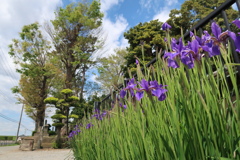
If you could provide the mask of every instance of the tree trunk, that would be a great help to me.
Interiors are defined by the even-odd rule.
[[[68,129],[69,125],[68,127],[69,121],[69,106],[67,109],[67,113],[66,118],[67,116],[66,123],[66,128],[67,126],[66,130],[66,134],[68,137],[69,133],[69,127]]]
[[[67,69],[66,77],[65,86],[66,88],[71,89],[72,89],[72,68],[73,67],[69,66],[65,69]]]
[[[38,122],[36,117],[35,122],[35,127],[34,131],[36,131],[37,133],[38,127]]]
[[[36,123],[37,123],[35,127],[36,127],[36,131],[38,131],[38,129],[44,125],[45,111],[45,106],[41,107],[39,107],[37,111]]]
[[[82,73],[82,81],[80,89],[81,89],[80,92],[80,97],[79,97],[81,101],[83,98],[84,89],[85,83],[85,76],[87,68],[88,67],[84,64],[83,70]]]
[[[44,76],[42,80],[40,88],[41,92],[40,93],[41,101],[37,108],[37,112],[36,123],[37,123],[36,130],[37,131],[40,126],[41,128],[44,124],[45,114],[45,108],[44,99],[47,98],[47,81],[48,77]]]
[[[57,148],[61,148],[61,127],[57,126],[56,127],[57,136],[56,141],[56,146]]]

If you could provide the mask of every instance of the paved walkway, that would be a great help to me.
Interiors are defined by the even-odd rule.
[[[19,150],[19,146],[6,146],[4,147],[0,147],[0,160],[74,160],[72,153],[70,149],[42,149],[31,151],[23,151]]]

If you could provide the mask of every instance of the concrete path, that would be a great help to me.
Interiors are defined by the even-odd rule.
[[[0,147],[0,160],[74,160],[74,158],[71,150],[69,149],[42,149],[31,151],[23,151],[19,150],[19,146],[7,146],[3,147]]]

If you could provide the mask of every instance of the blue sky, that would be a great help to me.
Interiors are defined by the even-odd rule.
[[[0,135],[16,135],[18,123],[10,121],[2,117],[1,115],[6,116],[12,120],[17,121],[19,120],[22,105],[16,103],[17,101],[11,92],[11,88],[17,85],[20,77],[15,71],[16,67],[13,63],[11,58],[8,55],[8,46],[13,38],[19,38],[18,33],[20,32],[23,25],[27,25],[38,21],[43,26],[44,22],[54,18],[54,11],[58,6],[63,7],[72,2],[79,2],[76,0],[1,0],[0,13],[0,68],[1,66],[0,75],[0,101],[1,99],[0,108]],[[183,2],[183,0],[102,0],[101,10],[105,15],[103,19],[103,37],[105,40],[105,45],[101,51],[97,52],[97,56],[107,56],[113,53],[114,48],[119,47],[124,47],[128,46],[127,40],[123,38],[123,33],[127,31],[127,30],[141,22],[147,22],[154,19],[158,19],[164,23],[168,18],[168,15],[171,9],[180,8],[180,6]],[[22,120],[23,125],[20,130],[20,135],[23,134],[30,135],[32,130],[34,129],[34,122],[24,114]],[[52,114],[51,108],[46,115],[50,117]],[[49,122],[50,118],[48,118]]]

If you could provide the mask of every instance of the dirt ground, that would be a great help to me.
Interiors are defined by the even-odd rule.
[[[23,151],[19,150],[19,146],[7,146],[3,147],[0,147],[0,160],[74,160],[74,159],[73,155],[70,149],[42,149],[31,151]]]

